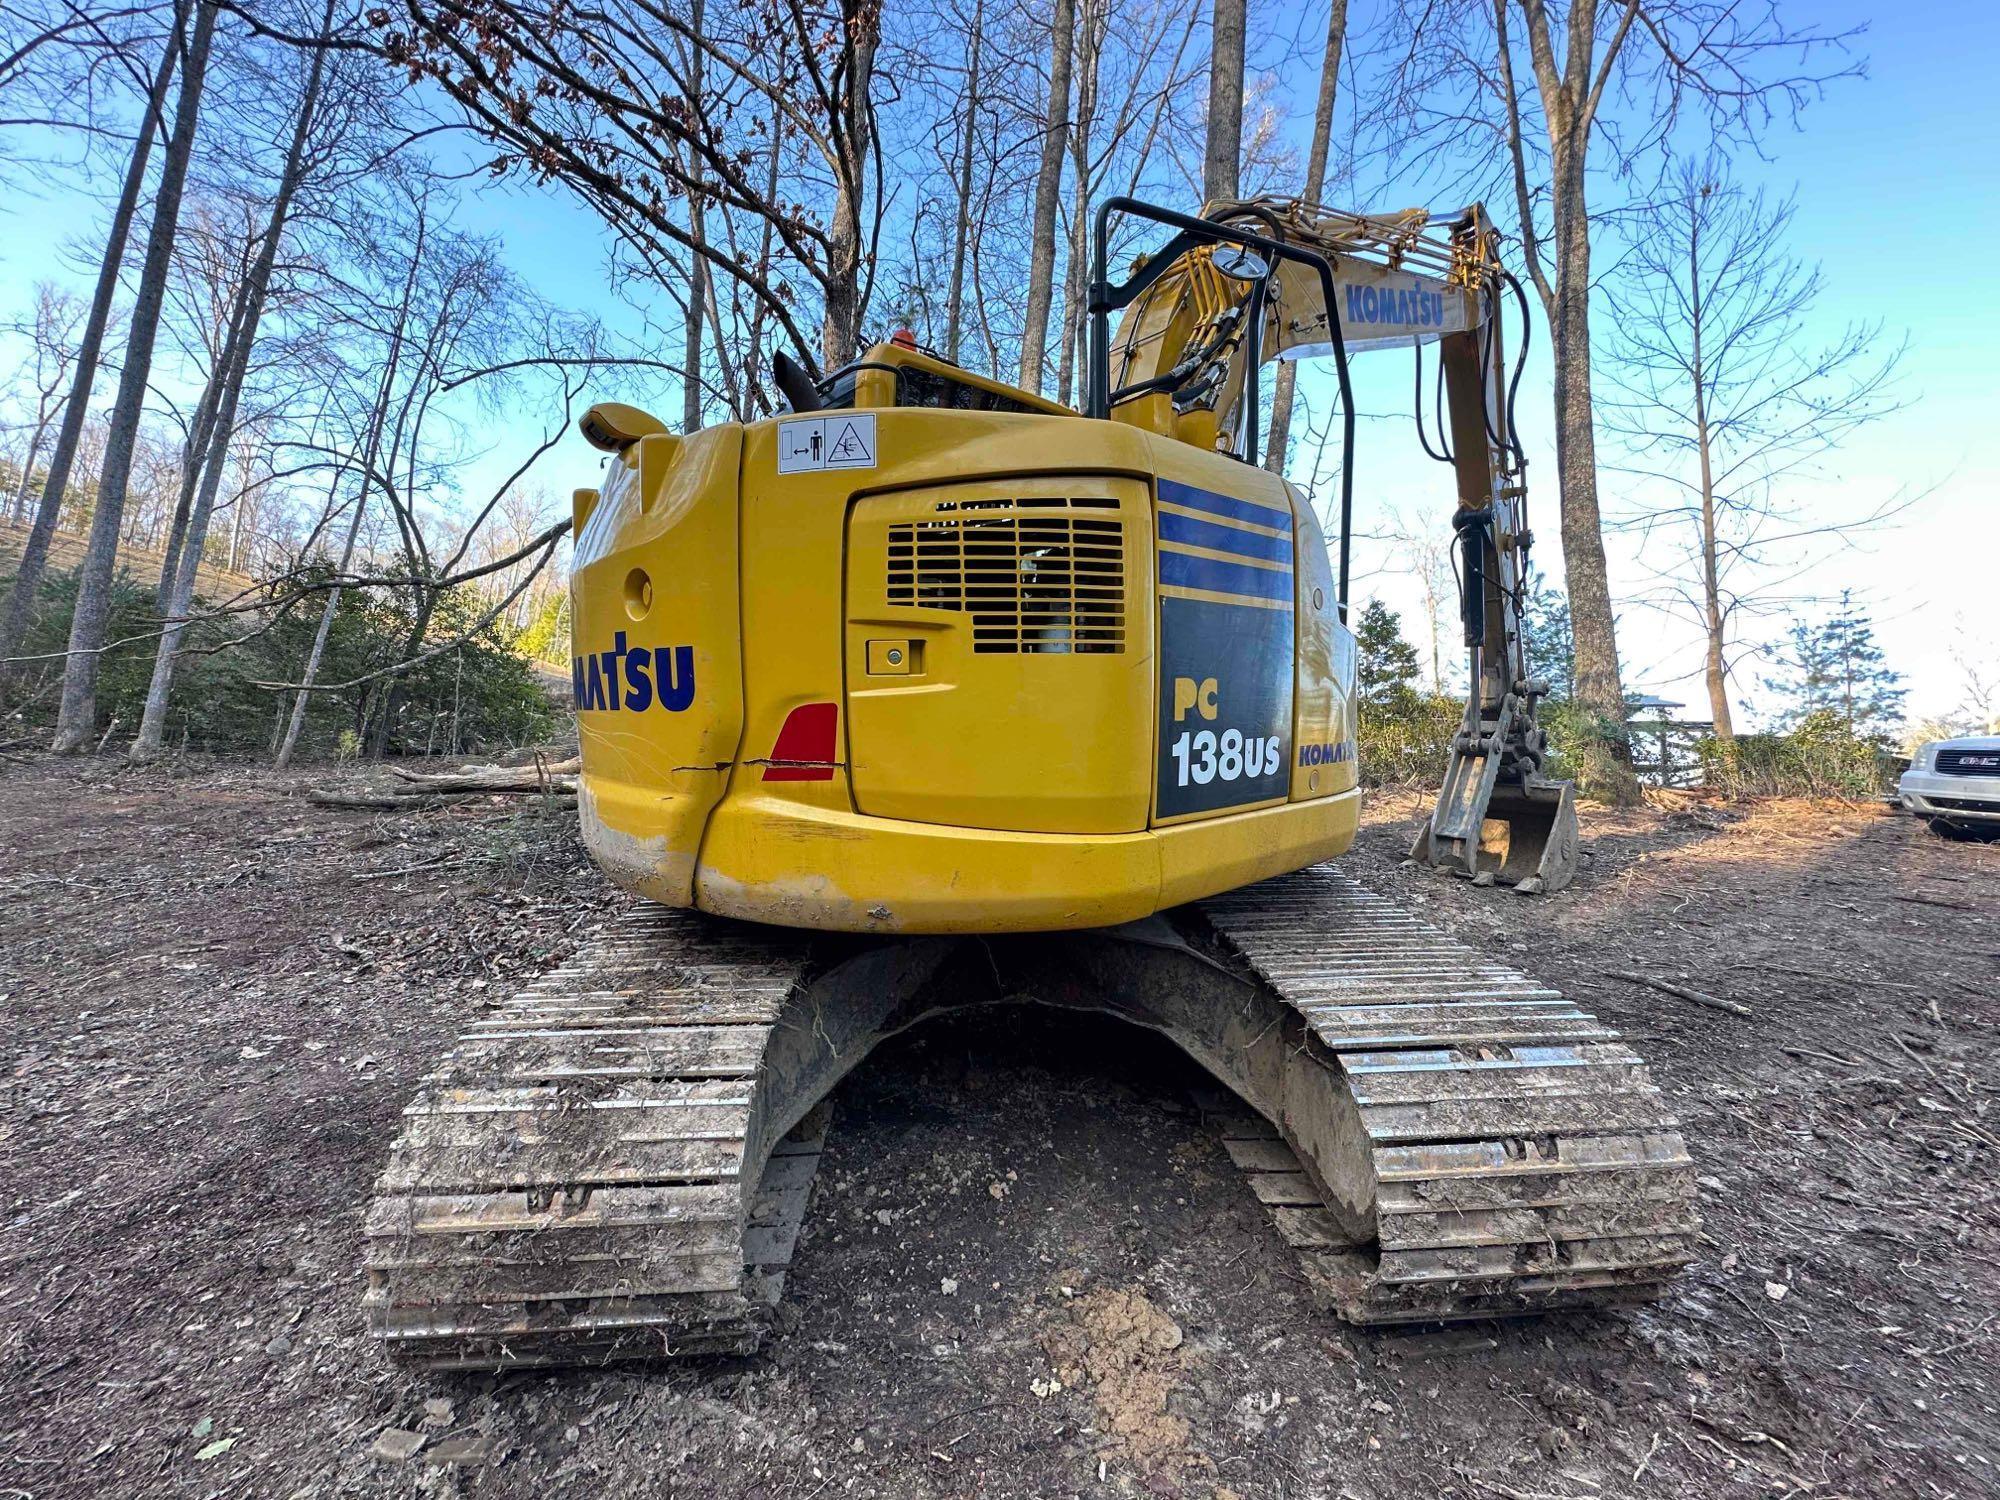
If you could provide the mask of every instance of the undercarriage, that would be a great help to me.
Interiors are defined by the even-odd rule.
[[[754,1351],[770,1323],[808,1206],[832,1089],[882,1040],[942,1012],[1022,1000],[1110,1014],[1166,1035],[1227,1090],[1214,1112],[1228,1149],[1326,1305],[1356,1324],[1480,1318],[1651,1298],[1695,1250],[1692,1168],[1671,1115],[1637,1055],[1591,1015],[1322,866],[1116,929],[1018,938],[819,938],[644,906],[587,940],[574,959],[474,1021],[410,1105],[366,1222],[369,1324],[396,1355],[436,1368],[500,1368]]]

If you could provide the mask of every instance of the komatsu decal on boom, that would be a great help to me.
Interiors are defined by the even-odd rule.
[[[601,487],[576,492],[572,678],[582,742],[581,830],[598,864],[644,904],[469,1029],[409,1107],[367,1221],[370,1326],[394,1351],[430,1365],[485,1368],[754,1349],[778,1300],[810,1194],[831,1089],[878,1041],[937,1012],[1022,998],[1119,1015],[1173,1039],[1239,1099],[1218,1117],[1225,1142],[1329,1306],[1356,1323],[1479,1317],[1650,1297],[1693,1252],[1692,1165],[1640,1058],[1590,1015],[1321,866],[1352,843],[1358,814],[1354,637],[1345,628],[1355,455],[1348,358],[1362,349],[1437,342],[1472,688],[1440,797],[1415,855],[1483,881],[1557,890],[1575,871],[1576,821],[1568,784],[1549,780],[1518,624],[1528,545],[1495,237],[1482,212],[1368,218],[1275,199],[1213,205],[1199,218],[1115,198],[1097,213],[1084,411],[970,373],[898,337],[818,381],[782,355],[772,361],[787,413],[678,435],[634,407],[597,405],[581,428],[610,458]],[[1330,352],[1343,399],[1343,464],[1334,549],[1304,494],[1258,466],[1261,363]],[[1173,231],[1117,285],[1105,273],[1113,216]]]

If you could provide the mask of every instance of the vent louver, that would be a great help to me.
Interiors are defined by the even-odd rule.
[[[1124,534],[1115,499],[1036,498],[940,504],[938,518],[892,525],[888,532],[886,597],[890,604],[959,612],[971,615],[975,654],[1112,654],[1124,651]]]

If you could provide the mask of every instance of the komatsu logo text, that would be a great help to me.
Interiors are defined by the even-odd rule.
[[[577,710],[620,710],[643,711],[656,706],[674,714],[685,710],[692,704],[695,693],[694,647],[687,645],[652,648],[628,645],[626,632],[618,631],[611,650],[572,657],[573,698]]]
[[[1402,288],[1348,285],[1346,289],[1345,324],[1391,324],[1424,327],[1442,326],[1445,315],[1445,298],[1442,294]]]

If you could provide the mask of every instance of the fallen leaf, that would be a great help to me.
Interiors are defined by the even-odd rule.
[[[209,1443],[197,1452],[196,1457],[197,1461],[209,1461],[222,1455],[234,1447],[236,1439],[232,1437]]]

